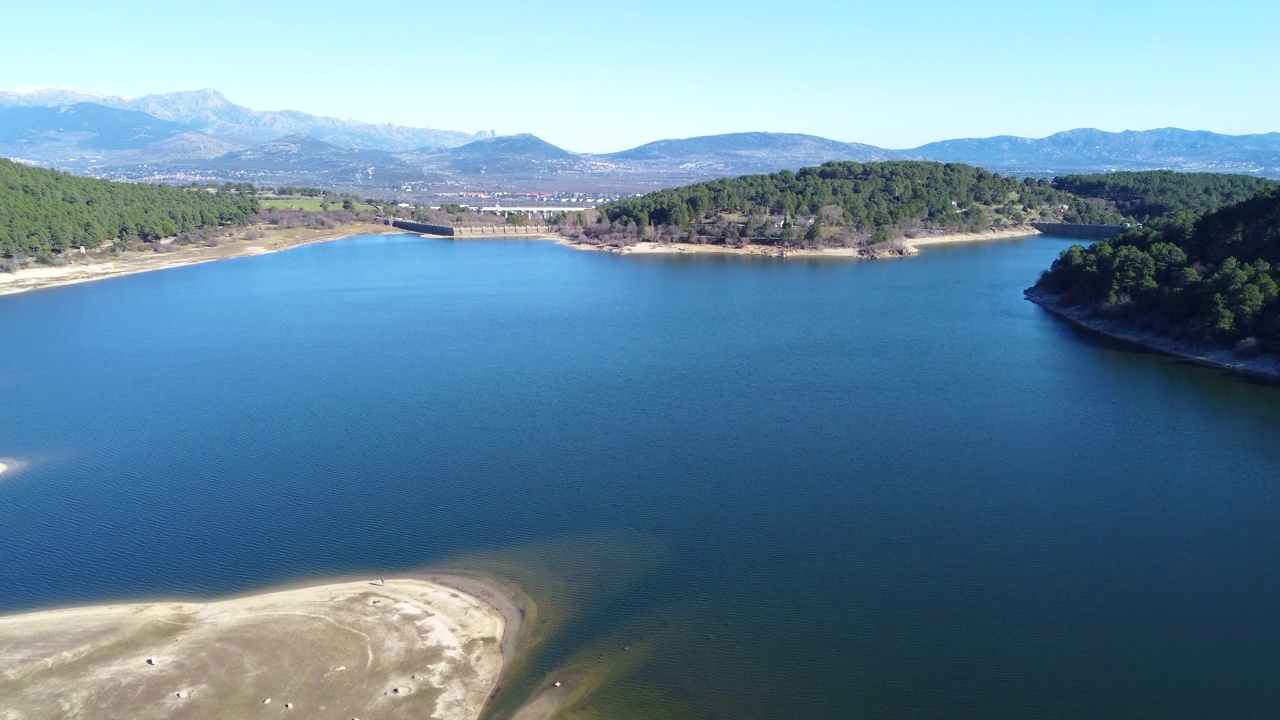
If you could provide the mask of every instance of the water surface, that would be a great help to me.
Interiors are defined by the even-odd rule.
[[[1280,704],[1280,390],[1095,341],[1021,299],[1021,292],[1069,241],[1045,237],[981,245],[928,247],[918,259],[881,262],[715,257],[616,257],[534,242],[432,241],[410,236],[376,236],[0,298],[0,454],[31,461],[22,472],[0,478],[0,611],[133,597],[226,595],[300,579],[359,572],[381,575],[439,563],[507,564],[559,605],[555,628],[501,698],[508,707],[554,672],[595,673],[603,686],[576,709],[575,717],[766,718],[1268,718]]]

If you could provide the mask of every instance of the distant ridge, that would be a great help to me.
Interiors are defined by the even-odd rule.
[[[155,94],[134,98],[82,92],[66,88],[39,88],[35,89],[0,91],[0,106],[30,106],[53,107],[87,103],[146,113],[154,117],[183,125],[189,129],[242,144],[266,141],[293,134],[306,134],[346,148],[401,151],[424,147],[443,148],[461,145],[486,135],[368,123],[313,115],[296,111],[256,111],[230,102],[221,92],[211,89]]]
[[[786,133],[748,132],[656,141],[629,150],[600,156],[611,161],[658,161],[713,164],[737,171],[775,171],[783,167],[820,164],[824,162],[845,160],[868,161],[893,159],[898,153],[865,144],[840,142],[812,135]]]
[[[167,121],[141,112],[116,109],[90,103],[78,103],[60,107],[26,106],[0,107],[0,145],[26,145],[36,152],[43,146],[77,144],[86,149],[100,151],[135,149],[149,146],[184,133],[187,129],[183,125]]]
[[[499,189],[647,191],[719,178],[794,170],[831,161],[874,161],[916,159],[966,163],[1006,174],[1043,176],[1116,170],[1161,169],[1224,172],[1280,177],[1280,133],[1235,136],[1173,128],[1117,132],[1085,128],[1065,131],[1042,138],[1007,136],[946,140],[903,151],[797,133],[747,132],[659,140],[609,154],[573,153],[529,134],[464,133],[335,119],[294,111],[256,111],[230,102],[221,92],[209,89],[127,97],[81,92],[64,87],[0,91],[0,156],[110,178],[187,182],[197,179],[383,188],[400,192],[428,192],[436,183]]]
[[[1234,136],[1210,132],[1168,128],[1140,131],[1109,132],[1090,128],[1083,128],[1057,133],[1040,139],[1006,136],[941,141],[902,151],[906,155],[926,159],[974,164],[995,169],[1030,171],[1141,169],[1213,170],[1275,174],[1280,170],[1280,133]]]

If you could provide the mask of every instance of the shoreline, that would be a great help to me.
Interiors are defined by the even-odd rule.
[[[1204,366],[1273,383],[1280,381],[1280,358],[1265,356],[1254,358],[1240,358],[1229,348],[1179,340],[1151,332],[1136,330],[1121,321],[1095,316],[1082,307],[1063,303],[1057,295],[1033,287],[1024,291],[1024,298],[1041,308],[1081,329],[1146,350]]]
[[[78,606],[33,609],[0,615],[0,654],[16,661],[0,673],[0,700],[16,691],[18,700],[36,702],[44,696],[34,688],[58,688],[50,700],[79,698],[80,713],[31,715],[41,717],[93,717],[93,709],[118,686],[94,682],[102,677],[171,685],[161,692],[133,693],[127,702],[176,703],[175,712],[187,698],[215,697],[220,713],[230,716],[275,694],[289,693],[302,710],[350,705],[339,714],[355,712],[386,717],[418,717],[427,702],[437,702],[448,720],[480,720],[515,664],[519,636],[524,626],[524,607],[495,581],[461,574],[423,571],[390,577],[352,576],[293,583],[240,595],[207,599],[125,600]],[[227,645],[258,660],[251,678],[222,677],[215,657]],[[297,663],[321,663],[320,673],[298,688]],[[101,657],[94,679],[85,680],[75,657]]]
[[[503,617],[504,621],[503,633],[499,649],[503,659],[503,664],[498,683],[505,679],[517,657],[520,635],[524,627],[526,611],[517,601],[495,583],[478,577],[452,573],[423,573],[404,576],[411,579],[423,580],[464,593],[482,602]],[[497,689],[491,689],[491,694]]]
[[[880,246],[868,247],[848,247],[809,249],[805,248],[786,248],[770,245],[751,244],[741,247],[713,244],[642,242],[626,247],[589,243],[557,235],[531,238],[552,240],[563,246],[578,250],[604,252],[623,255],[636,254],[713,254],[789,258],[833,257],[859,259],[885,259],[916,256],[920,252],[919,247],[938,244],[969,243],[1030,237],[1041,234],[1037,229],[1029,226],[974,233],[950,233],[912,238],[897,239]]]
[[[240,237],[228,240],[215,247],[189,247],[162,254],[151,251],[135,252],[83,263],[72,263],[61,266],[31,266],[12,273],[0,272],[0,296],[76,284],[109,278],[218,261],[280,252],[301,246],[340,239],[357,235],[401,234],[405,231],[383,225],[368,223],[352,223],[325,230],[312,230],[300,228],[267,231],[267,236],[251,240]]]

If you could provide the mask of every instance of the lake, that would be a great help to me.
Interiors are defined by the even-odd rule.
[[[1280,700],[1280,389],[1092,339],[1020,297],[1069,240],[1054,237],[925,248],[919,258],[891,261],[604,255],[541,242],[432,240],[396,235],[353,238],[270,255],[179,268],[0,298],[0,453],[31,464],[0,479],[0,612],[132,598],[219,596],[337,574],[391,575],[427,566],[479,567],[518,580],[545,609],[544,639],[500,694],[499,716],[557,671],[590,676],[600,687],[574,711],[579,718],[1272,718]]]

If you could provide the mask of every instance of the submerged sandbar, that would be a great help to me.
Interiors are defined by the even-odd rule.
[[[418,579],[389,579],[386,583],[358,581],[281,591],[207,603],[167,602],[110,605],[38,612],[0,618],[0,703],[10,720],[54,718],[182,718],[228,720],[271,709],[297,712],[299,717],[436,718],[443,720],[478,719],[503,670],[503,634],[511,630],[499,607],[449,585]]]

